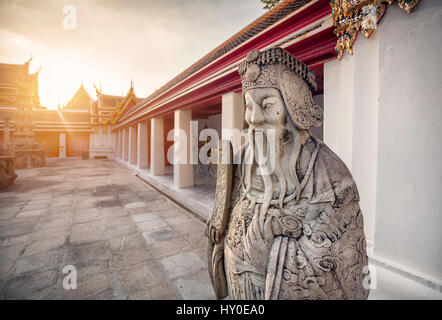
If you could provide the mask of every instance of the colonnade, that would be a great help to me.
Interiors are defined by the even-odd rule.
[[[165,119],[162,117],[154,117],[156,118],[144,119],[126,126],[122,126],[116,129],[117,142],[116,155],[117,158],[141,169],[149,169],[152,175],[157,176],[165,175],[166,157],[165,139],[169,133],[165,131]],[[179,137],[177,132],[186,133],[183,135],[187,140],[184,147],[187,149],[187,158],[185,163],[180,162],[173,164],[173,178],[175,186],[179,188],[188,188],[194,186],[194,174],[193,165],[190,161],[192,149],[191,132],[192,110],[176,110],[174,113],[174,145],[176,148]],[[224,129],[243,129],[244,109],[241,93],[230,92],[222,96],[221,128],[224,133]]]

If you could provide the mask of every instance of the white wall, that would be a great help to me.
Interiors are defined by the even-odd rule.
[[[378,187],[375,244],[375,254],[442,280],[442,167],[441,163],[442,155],[442,57],[442,1],[422,1],[412,14],[408,16],[396,6],[390,6],[379,28],[379,128]]]
[[[354,57],[345,52],[344,59],[327,62],[324,67],[324,142],[343,159],[352,172],[359,190],[370,256],[390,270],[438,290],[442,289],[442,203],[442,166],[440,162],[442,155],[442,64],[441,60],[442,46],[442,1],[422,1],[410,16],[395,3],[387,8],[387,12],[370,39],[359,36],[354,46]],[[412,293],[410,288],[398,286],[395,290],[411,297]]]
[[[378,56],[377,35],[373,34],[369,40],[359,37],[355,45],[355,56],[345,55],[341,61],[335,60],[325,63],[324,68],[324,141],[344,162],[350,170],[356,182],[360,196],[360,204],[364,218],[364,226],[368,247],[371,252],[373,246],[375,230],[376,192],[377,160],[378,92]]]
[[[113,133],[109,126],[105,134],[103,128],[103,127],[99,125],[97,133],[90,133],[90,158],[93,158],[95,156],[106,156],[110,159],[115,156],[115,142],[116,136],[114,131]]]

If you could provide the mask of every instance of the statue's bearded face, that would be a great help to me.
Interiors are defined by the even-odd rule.
[[[268,208],[275,192],[279,195],[279,202],[281,207],[285,195],[287,190],[287,180],[283,171],[281,160],[283,153],[281,146],[281,142],[285,132],[287,132],[287,114],[284,101],[279,90],[272,88],[255,88],[247,90],[244,96],[246,106],[245,119],[249,126],[249,136],[247,154],[252,157],[251,165],[246,165],[244,179],[247,186],[245,193],[252,192],[252,175],[254,175],[254,167],[256,174],[261,176],[264,187],[263,200],[261,208],[264,213]],[[274,178],[272,183],[272,175]]]
[[[284,102],[279,91],[274,88],[254,88],[248,90],[244,95],[246,107],[245,116],[246,121],[251,128],[260,128],[262,129],[279,128],[284,125],[284,122],[286,114]]]

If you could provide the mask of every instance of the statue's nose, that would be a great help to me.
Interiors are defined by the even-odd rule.
[[[263,110],[262,110],[260,105],[256,103],[254,103],[253,106],[251,118],[251,122],[254,124],[260,124],[264,123],[265,119],[263,114]]]

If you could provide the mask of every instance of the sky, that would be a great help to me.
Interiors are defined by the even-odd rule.
[[[95,97],[94,83],[99,87],[100,81],[103,93],[118,95],[127,94],[132,77],[135,85],[135,92],[138,97],[146,97],[230,37],[266,12],[260,0],[0,0],[0,63],[11,63],[22,64],[32,56],[30,67],[31,74],[41,68],[39,75],[39,93],[41,105],[51,109],[56,109],[59,101],[63,104],[67,103],[82,83],[94,99]]]

